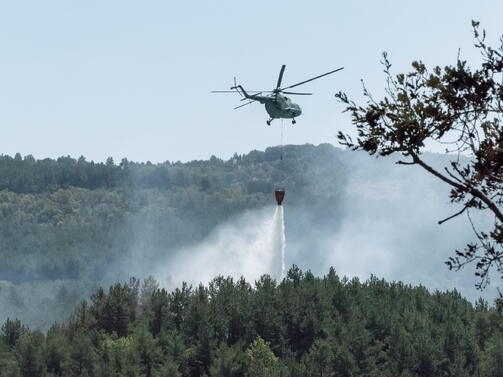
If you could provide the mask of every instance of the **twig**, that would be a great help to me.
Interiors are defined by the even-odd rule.
[[[442,220],[438,221],[439,226],[440,225],[449,220],[462,214],[468,208],[468,204],[467,204],[458,212]]]

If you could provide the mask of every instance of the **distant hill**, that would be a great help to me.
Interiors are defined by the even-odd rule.
[[[242,156],[236,155],[227,162],[214,157],[207,161],[194,161],[186,163],[135,163],[124,160],[118,165],[109,160],[106,164],[88,162],[82,157],[77,160],[67,157],[37,160],[30,156],[0,157],[0,240],[0,258],[7,262],[0,265],[0,278],[18,283],[42,279],[80,279],[86,277],[101,279],[104,268],[125,253],[134,241],[135,230],[147,223],[153,225],[150,252],[154,253],[179,247],[189,241],[201,239],[218,223],[245,209],[256,208],[272,203],[272,193],[276,185],[287,186],[289,197],[308,195],[312,196],[311,205],[327,210],[326,203],[332,203],[336,191],[330,187],[335,180],[328,170],[333,160],[342,152],[328,145],[317,147],[309,146],[285,147],[285,161],[280,161],[280,148],[270,148],[263,152],[254,151]]]
[[[206,161],[151,163],[130,162],[124,159],[118,164],[111,159],[104,163],[87,162],[84,157],[35,160],[32,156],[0,156],[0,279],[9,282],[0,287],[0,319],[19,315],[29,323],[45,327],[55,318],[63,318],[74,303],[92,291],[98,283],[109,283],[132,276],[144,276],[163,260],[205,239],[217,226],[246,211],[274,205],[273,188],[280,185],[287,190],[285,202],[287,245],[287,265],[295,263],[318,274],[333,265],[342,273],[366,278],[372,273],[440,289],[457,287],[474,299],[479,294],[474,291],[471,271],[461,274],[448,274],[443,263],[456,247],[462,247],[472,234],[466,224],[460,221],[440,227],[435,222],[453,210],[448,202],[448,189],[417,169],[394,165],[394,160],[370,158],[364,154],[345,151],[326,144],[317,146],[309,145],[277,147],[235,156],[226,161],[213,157]],[[443,162],[447,156],[431,155],[429,160]],[[47,316],[32,311],[42,306]]]

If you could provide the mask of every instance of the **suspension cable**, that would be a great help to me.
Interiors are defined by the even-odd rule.
[[[283,162],[283,139],[284,123],[282,118],[281,121],[281,131],[280,148],[280,157],[281,165]]]

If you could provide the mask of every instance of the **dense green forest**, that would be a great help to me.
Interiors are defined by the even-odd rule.
[[[242,279],[236,281],[231,278],[217,277],[207,286],[190,287],[186,285],[169,292],[159,286],[153,278],[141,282],[133,278],[128,284],[115,284],[107,290],[99,288],[88,301],[80,304],[67,322],[53,325],[46,333],[31,330],[17,320],[7,320],[0,331],[0,376],[107,376],[209,376],[213,377],[334,376],[501,376],[503,361],[503,307],[490,307],[481,299],[473,306],[455,291],[430,293],[423,287],[413,287],[398,283],[389,283],[374,277],[365,282],[338,277],[332,268],[324,278],[318,278],[294,266],[280,283],[265,275],[253,286]]]
[[[422,182],[413,173],[391,170],[392,162],[367,158],[326,145],[306,145],[275,148],[238,155],[226,161],[213,157],[207,161],[151,163],[115,162],[96,163],[70,157],[36,160],[30,156],[0,156],[0,325],[0,376],[410,376],[500,376],[503,363],[503,329],[502,308],[482,300],[469,302],[457,290],[431,293],[424,287],[384,281],[373,276],[365,282],[338,276],[333,268],[322,278],[293,266],[281,282],[264,275],[254,283],[236,278],[219,276],[206,285],[178,284],[168,287],[152,278],[117,284],[134,276],[140,263],[142,276],[158,263],[170,263],[169,257],[205,239],[216,226],[246,211],[274,206],[273,189],[279,185],[287,187],[286,210],[287,250],[291,261],[306,253],[311,266],[328,271],[327,256],[333,253],[325,235],[337,234],[342,239],[352,221],[357,223],[348,233],[350,242],[337,252],[362,263],[355,252],[362,248],[353,242],[355,233],[375,238],[369,229],[377,224],[376,233],[385,230],[389,216],[407,215],[412,232],[419,234],[416,246],[407,235],[402,242],[394,232],[396,247],[418,261],[432,255],[420,225],[413,223],[409,193],[421,192],[425,213],[438,202],[440,190],[429,181]],[[394,203],[381,199],[389,187],[394,187]],[[442,268],[440,262],[421,274],[432,274]],[[441,155],[428,155],[429,161],[444,161]],[[379,263],[404,263],[379,259]]]
[[[345,174],[341,171],[335,176],[327,174],[343,152],[329,145],[285,146],[281,160],[281,150],[277,147],[236,156],[226,161],[213,157],[206,161],[150,163],[135,163],[123,159],[118,165],[110,158],[104,163],[89,162],[83,157],[76,159],[69,157],[37,160],[31,156],[0,156],[0,293],[0,319],[19,316],[35,327],[46,328],[56,319],[63,319],[77,302],[92,292],[99,283],[107,284],[145,273],[130,268],[137,265],[132,255],[139,256],[146,272],[162,258],[173,254],[182,247],[202,240],[218,224],[245,210],[274,205],[273,190],[276,185],[289,186],[288,196],[303,214],[302,219],[321,229],[328,226],[322,219],[342,213],[341,200],[336,198]],[[291,221],[292,243],[304,223]]]
[[[206,161],[141,163],[127,161],[98,163],[67,157],[37,160],[31,156],[0,156],[0,324],[7,318],[19,318],[28,326],[46,331],[55,321],[64,321],[78,302],[88,297],[100,286],[105,286],[137,276],[143,278],[153,274],[159,264],[165,266],[166,275],[156,274],[156,278],[165,284],[169,270],[179,268],[172,260],[207,238],[219,224],[233,221],[247,211],[274,208],[273,188],[278,185],[286,187],[285,216],[287,244],[286,265],[298,264],[317,275],[324,274],[332,265],[344,274],[366,278],[375,270],[348,270],[348,266],[390,266],[405,273],[390,279],[425,283],[432,288],[459,287],[465,293],[471,286],[472,271],[448,276],[443,263],[455,245],[450,241],[472,236],[470,230],[449,224],[442,226],[441,237],[431,231],[439,217],[431,215],[447,201],[441,184],[423,180],[410,169],[397,169],[393,162],[346,151],[325,144],[321,145],[285,146],[282,156],[279,146],[234,156],[227,161],[214,157]],[[394,225],[400,222],[400,232],[393,232],[391,241],[384,237]],[[446,160],[442,155],[428,155],[429,161]],[[354,242],[357,234],[361,240],[368,240],[368,246]],[[393,200],[385,199],[389,190],[393,190]],[[474,292],[470,298],[473,302],[482,293]],[[165,287],[174,288],[181,282],[176,281]],[[344,243],[334,246],[333,237]],[[200,281],[197,275],[191,277],[194,282]],[[348,260],[331,259],[335,255]]]
[[[317,170],[314,162],[326,157],[331,161],[340,151],[330,146],[286,147],[285,154],[289,157],[280,161],[280,148],[271,148],[264,152],[257,151],[225,161],[214,157],[207,161],[195,161],[187,163],[134,163],[124,160],[117,166],[111,158],[105,163],[86,162],[83,156],[77,160],[69,157],[37,160],[30,156],[0,156],[0,260],[0,279],[18,283],[42,279],[80,279],[84,277],[99,279],[104,275],[107,265],[124,256],[139,231],[148,234],[148,249],[143,253],[154,260],[159,253],[201,239],[209,232],[214,224],[248,208],[255,208],[272,203],[272,191],[277,184],[290,186],[289,196],[298,197],[305,193],[312,194],[309,205],[310,212],[320,210],[320,217],[333,211],[338,202],[330,199],[338,192],[332,188],[333,179],[318,177],[327,169],[326,164],[320,164]]]

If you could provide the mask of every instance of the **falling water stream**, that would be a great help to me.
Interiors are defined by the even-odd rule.
[[[281,278],[282,280],[285,276],[286,271],[285,270],[285,263],[286,241],[285,229],[284,218],[284,211],[283,206],[278,206],[278,210],[280,219],[281,233],[281,246],[280,244],[281,250]]]
[[[279,204],[276,208],[274,216],[273,223],[274,230],[273,231],[273,242],[275,247],[272,248],[275,255],[273,256],[272,261],[271,272],[274,277],[279,280],[283,279],[285,275],[285,256],[286,242],[284,220],[284,213],[283,206]]]

